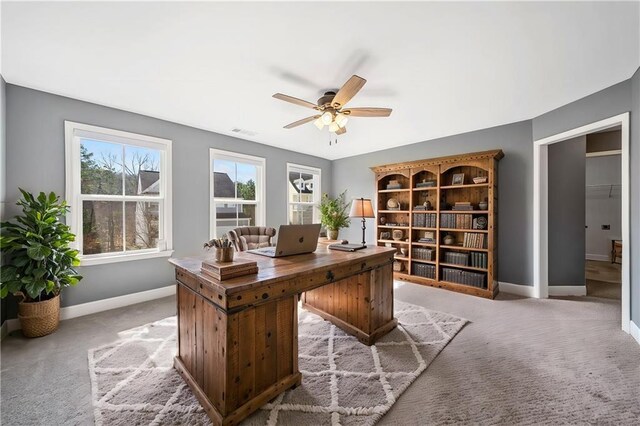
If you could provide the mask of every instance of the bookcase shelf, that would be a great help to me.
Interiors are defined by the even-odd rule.
[[[437,287],[487,298],[494,298],[498,292],[497,265],[497,242],[498,162],[504,155],[501,150],[488,151],[378,166],[370,168],[375,174],[377,218],[384,217],[389,222],[403,224],[399,226],[377,224],[376,231],[378,245],[391,245],[399,250],[395,260],[403,264],[394,273],[394,279]],[[397,229],[405,233],[402,241],[380,238],[380,232],[390,232]],[[433,249],[432,260],[415,258],[414,250]],[[478,229],[441,227],[442,223],[460,226],[483,227]],[[465,247],[457,244],[468,243],[484,244],[484,248]],[[486,183],[473,183],[474,177],[486,177]],[[466,217],[443,217],[447,214],[470,215]],[[463,208],[471,206],[474,210],[453,210],[454,206]],[[402,210],[389,210],[386,205],[395,206],[399,205]],[[465,266],[449,262],[459,261],[477,266]],[[400,255],[400,249],[410,248],[406,256]],[[435,243],[425,243],[418,240],[433,238]],[[450,237],[454,239],[454,244],[445,244],[445,235],[448,243]],[[399,189],[387,189],[387,185],[402,187]],[[434,185],[417,187],[418,183]],[[414,221],[421,225],[414,227]],[[424,250],[419,257],[425,257]],[[424,217],[419,214],[433,215]],[[428,250],[426,256],[430,257]]]

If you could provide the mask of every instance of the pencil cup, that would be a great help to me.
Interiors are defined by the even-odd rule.
[[[216,248],[215,251],[215,258],[216,262],[231,262],[233,261],[234,253],[234,248],[232,247],[226,247],[222,248]]]

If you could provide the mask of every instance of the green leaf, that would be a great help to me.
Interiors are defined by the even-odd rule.
[[[5,282],[13,280],[16,278],[17,272],[16,268],[12,266],[3,266],[1,270],[0,277],[0,282]]]
[[[48,271],[44,268],[40,267],[41,268],[37,268],[32,271],[32,275],[37,279],[39,279],[43,277],[47,272]]]
[[[40,244],[35,244],[27,249],[27,253],[30,258],[40,261],[43,260],[52,253],[51,249]]]

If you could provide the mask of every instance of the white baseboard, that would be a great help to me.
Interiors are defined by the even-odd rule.
[[[587,292],[586,291],[586,286],[582,285],[572,286],[553,286],[549,285],[548,288],[548,292],[549,296],[586,296]]]
[[[153,300],[170,296],[175,294],[176,285],[171,285],[165,287],[126,295],[109,298],[81,304],[60,308],[60,319],[65,320],[114,309]],[[3,336],[6,325],[7,334],[20,329],[20,324],[18,319],[8,319],[3,325]]]
[[[526,297],[534,297],[534,290],[533,286],[523,285],[514,284],[505,282],[499,282],[499,291],[502,292],[513,294]]]
[[[611,259],[609,255],[593,254],[586,254],[585,257],[586,260],[601,261],[605,261],[609,262]]]
[[[629,334],[635,339],[638,344],[640,344],[640,328],[633,322],[635,321],[630,321],[629,326]]]

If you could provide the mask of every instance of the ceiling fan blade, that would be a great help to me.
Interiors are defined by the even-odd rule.
[[[313,103],[297,98],[279,93],[275,93],[273,97],[280,100],[298,105],[314,109],[318,109],[317,105]]]
[[[290,129],[315,120],[321,116],[317,115],[314,115],[316,116],[312,116],[293,122],[283,127],[286,129]]]
[[[337,135],[341,135],[347,132],[346,127],[342,127],[338,129],[335,133]]]
[[[350,108],[342,111],[345,115],[356,117],[389,117],[393,109],[387,108],[363,107],[361,108]]]
[[[364,85],[366,82],[366,80],[354,74],[339,90],[335,96],[332,102],[332,106],[335,108],[340,108],[342,107],[353,98]]]

